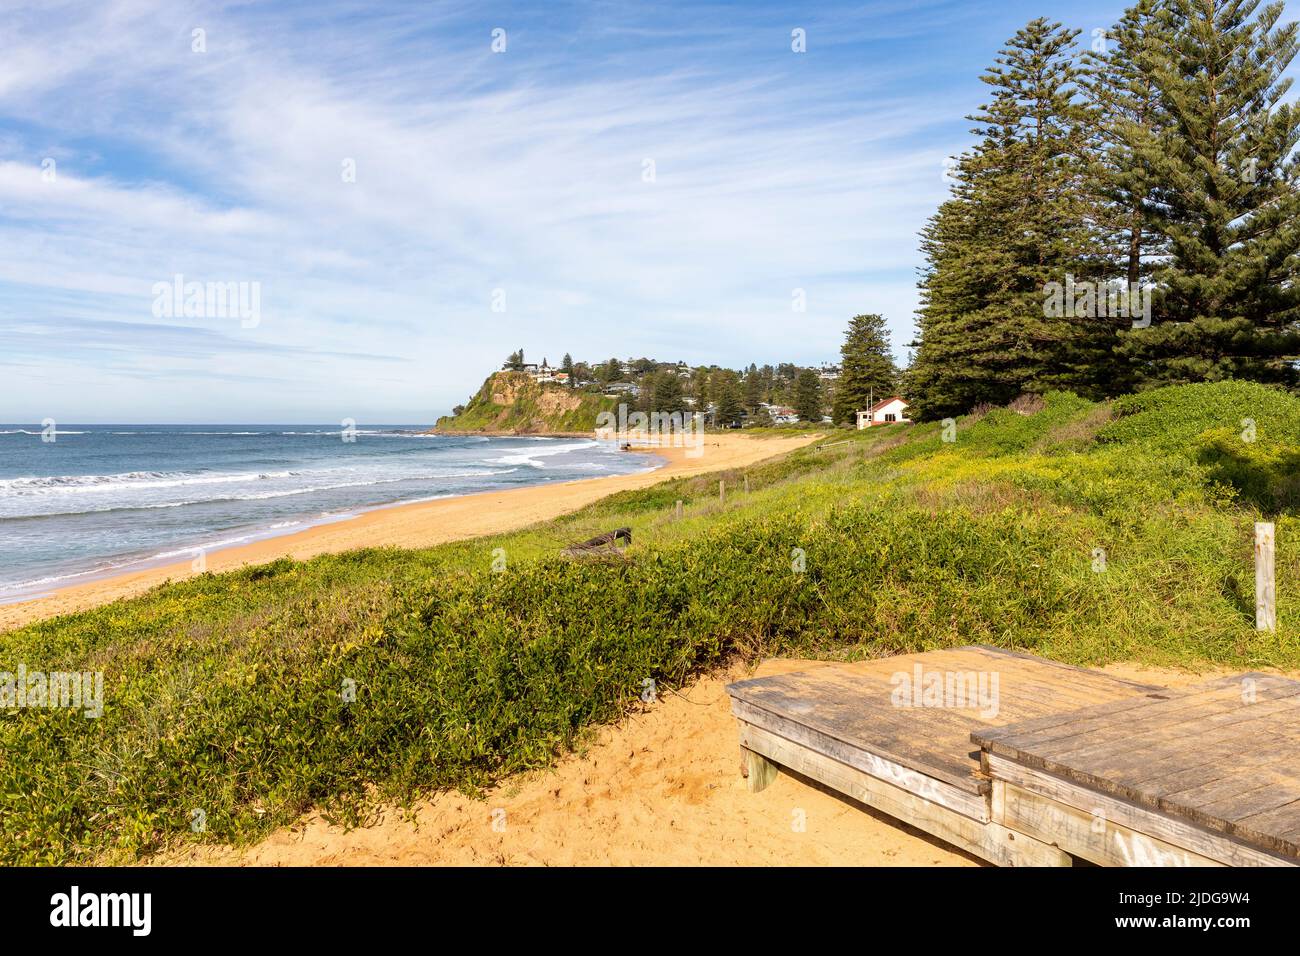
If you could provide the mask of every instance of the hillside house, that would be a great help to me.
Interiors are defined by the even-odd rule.
[[[569,374],[543,360],[542,364],[532,363],[523,363],[518,370],[526,374],[537,383],[542,384],[555,383],[568,384]],[[514,370],[510,362],[505,362],[502,367],[503,372]]]
[[[876,425],[899,423],[911,423],[906,413],[910,404],[898,396],[892,396],[874,404],[871,408],[856,412],[857,428],[861,430]]]

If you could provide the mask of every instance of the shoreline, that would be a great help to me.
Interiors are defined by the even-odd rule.
[[[331,512],[306,512],[276,524],[264,525],[246,525],[228,529],[224,533],[238,536],[228,543],[186,545],[176,542],[164,553],[123,558],[108,566],[69,573],[52,579],[44,586],[27,586],[0,597],[0,628],[4,627],[3,610],[9,607],[52,597],[62,591],[75,589],[97,582],[196,561],[200,554],[204,559],[243,547],[288,537],[322,527],[354,520],[372,512],[493,492],[485,490],[360,505]],[[545,480],[508,489],[512,491],[549,485],[591,480],[601,477],[619,477],[623,475],[607,475],[557,482]],[[659,464],[626,474],[638,474],[660,470],[668,463],[662,459]],[[572,433],[566,436],[556,435],[523,437],[551,437],[592,438],[589,434]],[[650,448],[631,448],[624,451],[658,451]]]
[[[628,453],[649,453],[666,460],[662,466],[628,474],[543,483],[500,491],[487,491],[426,501],[397,503],[368,509],[348,517],[206,553],[206,572],[218,573],[288,557],[298,560],[368,547],[419,548],[515,530],[574,511],[614,492],[645,487],[667,479],[750,465],[801,447],[822,436],[813,434],[779,438],[758,438],[740,435],[707,435],[699,457],[689,457],[686,448],[636,444]],[[55,589],[40,596],[0,605],[0,631],[135,596],[166,582],[183,580],[198,574],[189,559],[99,577]]]

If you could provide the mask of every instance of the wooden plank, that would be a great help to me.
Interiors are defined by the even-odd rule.
[[[1300,683],[1274,675],[1246,674],[1167,694],[1126,710],[1106,707],[1101,715],[1088,708],[1053,726],[1026,728],[1016,722],[996,730],[976,729],[971,736],[987,753],[1188,822],[1274,854],[1300,858]]]
[[[1293,841],[1300,841],[1300,807],[1299,803],[1291,803],[1257,815],[1244,817],[1239,823],[1249,827],[1278,833],[1284,837]]]
[[[1091,748],[1118,739],[1132,739],[1134,735],[1165,726],[1173,726],[1203,716],[1221,712],[1225,701],[1239,692],[1234,688],[1215,688],[1195,694],[1183,696],[1167,694],[1151,699],[1143,708],[1118,715],[1110,714],[1095,717],[1083,710],[1073,724],[1063,724],[1049,731],[1042,731],[1031,736],[1015,738],[1019,747],[1036,751],[1048,747],[1063,753],[1078,748]]]
[[[996,823],[976,821],[867,772],[840,762],[798,743],[759,727],[741,723],[741,745],[784,767],[990,862],[1006,866],[1068,866],[1073,863],[1067,854],[1025,834],[1016,833]]]
[[[903,727],[897,714],[868,712],[876,724],[870,735],[830,730],[836,723],[823,721],[806,714],[788,715],[790,711],[779,712],[733,697],[732,708],[736,716],[811,746],[814,740],[828,753],[845,762],[855,764],[848,754],[869,754],[881,757],[974,796],[988,792],[987,782],[973,776],[977,766],[970,755],[972,748],[965,744],[957,754],[952,747],[918,746],[889,729]],[[818,706],[829,709],[829,703],[822,699]],[[912,722],[918,720],[913,713]]]
[[[1074,725],[1077,720],[1133,713],[1146,706],[1154,699],[1164,700],[1168,697],[1162,691],[1151,691],[1131,698],[1124,698],[1074,711],[1066,710],[1055,711],[1039,717],[1010,721],[995,727],[979,728],[972,731],[971,741],[985,749],[989,749],[1011,735],[1044,734],[1043,739],[1053,739],[1062,732],[1060,728]]]
[[[981,822],[988,821],[987,799],[977,791],[956,788],[948,781],[940,780],[883,756],[835,739],[779,715],[772,714],[733,698],[733,713],[745,724],[784,738],[836,761],[886,781],[900,789]]]
[[[1300,735],[1271,722],[1265,722],[1255,728],[1277,751],[1243,749],[1241,740],[1235,737],[1226,741],[1203,741],[1193,754],[1183,758],[1175,770],[1168,764],[1152,764],[1145,768],[1117,775],[1117,779],[1128,785],[1137,787],[1154,796],[1196,802],[1188,799],[1189,791],[1223,787],[1240,789],[1240,773],[1276,763],[1295,759],[1294,754],[1300,747]]]
[[[994,821],[1018,832],[1022,832],[1056,846],[1073,855],[1103,866],[1221,866],[1225,864],[1124,826],[1104,816],[1085,811],[999,779],[994,781]]]
[[[948,708],[965,712],[982,724],[998,725],[1036,713],[1053,713],[1065,710],[1075,710],[1131,695],[1133,691],[1128,685],[1106,682],[1091,684],[1078,679],[1071,673],[1043,667],[1035,668],[1017,659],[972,660],[968,658],[951,659],[940,654],[932,658],[928,654],[910,660],[910,666],[892,668],[887,680],[879,674],[871,684],[866,675],[848,666],[825,667],[809,674],[812,679],[855,690],[860,694],[865,691],[880,694],[879,701],[890,700],[895,693],[894,674],[902,674],[915,687],[917,675],[923,680],[931,676],[975,678],[977,691],[979,675],[988,675],[989,690],[996,691],[996,712],[983,712],[983,702],[977,699],[962,707]],[[900,664],[906,664],[908,659],[898,659]]]
[[[1192,736],[1184,743],[1155,750],[1144,750],[1130,758],[1117,757],[1090,767],[1091,772],[1129,791],[1142,793],[1153,806],[1179,805],[1192,809],[1203,807],[1254,787],[1256,778],[1262,775],[1277,779],[1279,774],[1289,774],[1294,781],[1294,771],[1290,766],[1300,745],[1300,739],[1289,733],[1248,739],[1233,734],[1226,742],[1206,739],[1203,750],[1191,743],[1198,738]],[[1273,747],[1288,748],[1279,752]]]
[[[1032,750],[1035,754],[1061,764],[1085,766],[1095,775],[1110,775],[1132,768],[1148,768],[1165,765],[1169,760],[1179,760],[1196,751],[1188,746],[1189,739],[1195,739],[1198,748],[1229,740],[1236,740],[1247,750],[1259,740],[1251,729],[1272,717],[1280,716],[1290,724],[1300,717],[1300,687],[1296,687],[1299,696],[1278,701],[1268,701],[1233,712],[1201,711],[1193,716],[1185,713],[1165,719],[1149,719],[1131,726],[1126,739],[1119,730],[1091,735],[1070,738],[1066,741],[1039,745]]]
[[[1077,809],[1090,816],[1099,815],[1109,822],[1146,835],[1173,846],[1183,848],[1196,855],[1231,866],[1298,866],[1300,860],[1266,852],[1221,834],[1210,831],[1178,818],[1025,766],[1011,760],[990,754],[985,756],[995,782],[1001,781]]]
[[[1072,711],[1061,711],[1039,721],[1007,722],[998,728],[974,730],[972,740],[987,749],[1014,757],[1017,751],[1035,750],[1070,739],[1100,739],[1094,735],[1116,730],[1132,734],[1139,724],[1152,718],[1152,714],[1170,714],[1181,713],[1236,692],[1237,678],[1228,678],[1189,690],[1153,692],[1139,697]]]
[[[1148,686],[998,648],[975,646],[840,665],[738,682],[727,687],[733,699],[821,734],[826,739],[876,755],[975,795],[988,793],[988,782],[980,775],[978,749],[970,743],[971,728],[1091,705],[1148,690]],[[966,690],[966,700],[942,701],[943,706],[931,706],[922,694],[921,706],[911,697],[899,702],[894,675],[901,672],[914,682],[919,667],[923,681],[936,674],[945,683],[945,692]],[[985,692],[997,690],[996,701],[980,700],[978,676],[986,676]],[[772,729],[789,737],[797,732],[783,726]],[[957,678],[973,678],[969,686],[959,686]],[[996,702],[995,713],[983,706]]]
[[[1239,821],[1252,818],[1260,818],[1300,801],[1300,785],[1292,772],[1284,775],[1275,774],[1265,779],[1254,781],[1255,786],[1248,786],[1239,793],[1227,796],[1217,801],[1195,807],[1200,812],[1235,824]]]
[[[998,647],[991,645],[978,644],[968,646],[969,649],[978,649],[993,656],[1018,659],[1037,669],[1045,667],[1061,671],[1070,676],[1073,681],[1095,682],[1101,685],[1113,687],[1126,686],[1138,694],[1162,690],[1160,686],[1113,676],[1104,672],[1069,664],[1021,651]]]

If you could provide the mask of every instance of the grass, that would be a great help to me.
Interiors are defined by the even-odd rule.
[[[103,670],[106,712],[98,721],[57,709],[0,711],[0,859],[9,864],[131,860],[182,841],[249,842],[317,806],[344,823],[359,823],[381,801],[406,802],[440,787],[474,791],[517,771],[544,766],[635,704],[645,679],[676,687],[730,657],[793,654],[846,660],[978,642],[1020,648],[1086,666],[1122,659],[1174,666],[1300,667],[1300,550],[1290,546],[1297,523],[1282,467],[1300,435],[1300,400],[1270,389],[1229,383],[1162,390],[1100,406],[1067,394],[942,424],[831,432],[824,441],[751,468],[675,480],[609,497],[565,518],[518,532],[417,551],[367,550],[190,579],[116,604],[0,634],[0,670]],[[1279,631],[1263,635],[1253,628],[1252,523],[1265,511],[1278,521]],[[580,563],[559,558],[562,546],[626,524],[636,541],[623,563]],[[1255,442],[1241,438],[1241,418],[1253,419]],[[196,808],[207,816],[204,833],[190,830]],[[506,571],[491,570],[495,549],[505,550]],[[719,477],[728,480],[726,505],[716,498]]]

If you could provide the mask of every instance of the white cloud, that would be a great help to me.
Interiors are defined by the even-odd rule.
[[[104,376],[85,376],[79,400],[111,418],[150,418],[150,408],[192,409],[192,418],[266,420],[267,406],[307,416],[343,398],[371,411],[427,409],[426,419],[464,398],[510,349],[591,359],[633,353],[725,363],[833,359],[847,317],[866,310],[887,313],[901,354],[915,301],[916,232],[944,191],[931,128],[951,119],[952,107],[922,88],[902,90],[868,67],[828,72],[755,48],[753,33],[735,33],[716,10],[699,35],[723,38],[716,60],[626,49],[628,25],[592,30],[584,45],[565,44],[533,25],[512,32],[507,54],[490,54],[486,29],[449,10],[430,22],[410,12],[319,29],[244,5],[63,4],[48,17],[34,4],[20,10],[10,41],[0,40],[0,107],[32,125],[0,142],[0,280],[23,290],[0,321],[83,316],[149,324],[148,288],[178,272],[198,280],[262,282],[265,318],[247,341],[264,344],[264,354],[212,340],[207,361],[178,375],[175,356],[157,355],[157,373],[103,395]],[[78,390],[75,367],[96,361],[80,352],[42,357],[56,375],[20,370],[0,387],[0,401],[30,415],[51,401],[49,381]],[[236,372],[285,386],[237,394],[220,383]],[[57,182],[41,181],[38,150],[59,148]],[[190,53],[190,29],[207,29],[208,53]],[[224,407],[193,392],[208,373]],[[809,313],[789,309],[794,287],[807,289]],[[508,312],[489,311],[496,287],[507,289]],[[358,357],[357,353],[408,359],[401,366]],[[342,181],[343,160],[356,163],[356,183]],[[641,180],[645,158],[655,161],[655,182]],[[306,348],[291,362],[279,349]]]

